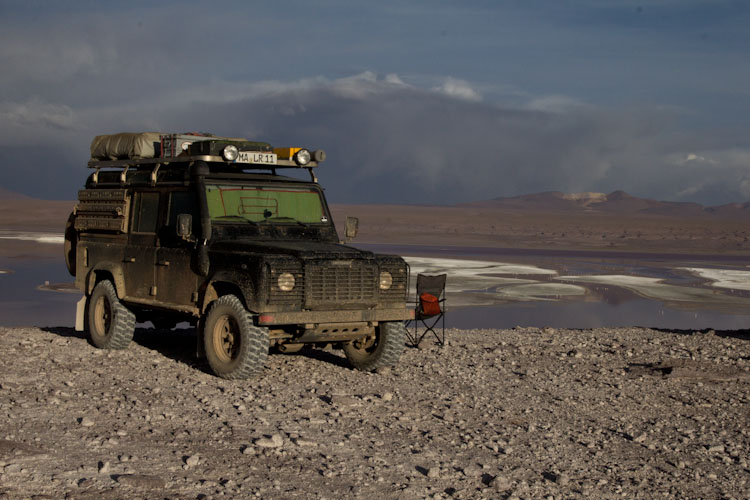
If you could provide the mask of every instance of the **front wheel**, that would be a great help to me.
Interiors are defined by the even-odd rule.
[[[115,289],[111,281],[103,280],[96,285],[87,302],[86,327],[89,340],[96,347],[107,349],[125,349],[133,338],[135,326],[135,315],[121,303],[117,296]]]
[[[213,371],[217,376],[228,379],[243,379],[253,376],[262,370],[267,359],[269,347],[269,329],[255,326],[248,312],[238,298],[233,295],[225,295],[212,303],[206,316],[203,329],[204,345],[207,360]]]
[[[381,367],[396,365],[404,349],[407,331],[401,322],[383,322],[377,327],[374,334],[364,338],[352,341],[344,345],[344,351],[348,360],[355,368],[365,371],[373,371]]]

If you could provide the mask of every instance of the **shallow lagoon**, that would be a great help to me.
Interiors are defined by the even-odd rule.
[[[448,274],[448,310],[446,325],[461,328],[508,328],[516,326],[587,328],[610,326],[642,326],[673,329],[750,329],[750,269],[741,258],[668,256],[531,251],[479,248],[373,245],[361,244],[356,246],[377,252],[403,254],[410,263],[413,287],[417,273]],[[61,258],[30,260],[0,259],[0,326],[73,326],[78,293],[51,291],[57,284],[72,284]],[[39,244],[59,244],[59,240],[44,235]],[[410,297],[416,296],[412,287]]]

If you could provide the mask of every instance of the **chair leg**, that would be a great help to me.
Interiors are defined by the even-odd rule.
[[[445,313],[443,313],[445,312],[441,313],[442,329],[442,334],[440,344],[441,346],[445,346]]]
[[[432,324],[428,331],[431,331],[435,337],[438,343],[441,347],[445,345],[445,316],[442,312],[439,317],[435,318],[435,320]],[[435,330],[440,327],[440,334]],[[441,322],[441,326],[438,327],[438,322]]]

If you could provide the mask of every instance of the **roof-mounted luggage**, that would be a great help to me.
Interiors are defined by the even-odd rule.
[[[308,170],[312,178],[317,181],[312,169],[326,158],[324,150],[310,151],[304,148],[274,148],[268,143],[236,138],[221,137],[209,134],[168,134],[153,132],[143,133],[122,133],[95,137],[91,144],[91,159],[88,163],[89,168],[133,168],[146,167],[157,168],[162,165],[170,165],[184,163],[186,166],[195,161],[204,161],[210,163],[219,163],[238,170],[255,169],[263,169],[275,171],[276,168],[304,168]]]

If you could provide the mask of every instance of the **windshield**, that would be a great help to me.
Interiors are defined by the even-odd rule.
[[[262,222],[280,222],[323,223],[328,222],[319,191],[312,188],[285,186],[241,185],[226,185],[208,184],[206,188],[207,202],[209,214],[212,220],[217,221],[245,220],[257,223]]]

